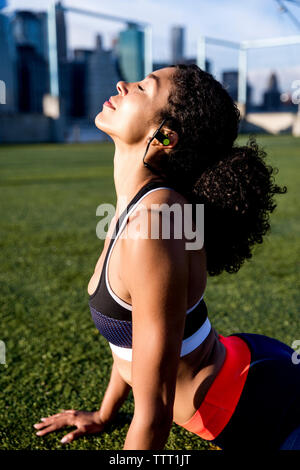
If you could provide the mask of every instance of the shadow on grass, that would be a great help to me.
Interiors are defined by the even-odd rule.
[[[132,420],[132,414],[128,413],[124,411],[119,411],[113,422],[110,423],[106,425],[104,432],[105,432],[109,433],[114,431],[119,430],[125,426],[130,424]]]

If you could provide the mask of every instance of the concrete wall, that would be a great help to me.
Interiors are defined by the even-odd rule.
[[[64,141],[64,136],[63,127],[61,120],[55,120],[42,114],[27,113],[21,114],[4,114],[0,115],[0,143],[15,143],[38,142]]]
[[[299,129],[299,121],[300,115],[296,113],[288,112],[267,112],[251,113],[251,112],[246,115],[244,120],[241,122],[240,131],[246,133],[251,132],[276,134],[285,133],[291,133],[296,136],[300,136]]]
[[[54,142],[87,141],[93,140],[97,141],[110,140],[108,136],[94,126],[96,124],[79,123],[75,127],[71,124],[66,125],[64,118],[54,119],[38,113],[16,114],[0,114],[0,143]],[[287,133],[291,133],[295,136],[300,136],[300,114],[292,113],[250,113],[240,122],[240,133],[269,133],[274,134]]]

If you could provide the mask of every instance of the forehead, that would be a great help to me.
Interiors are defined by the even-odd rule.
[[[170,80],[172,75],[174,72],[174,68],[170,67],[166,67],[159,69],[147,75],[145,78],[149,78],[152,79],[151,76],[153,76],[153,75],[158,77],[160,81],[165,83],[165,82]]]
[[[159,101],[160,105],[163,101],[166,102],[168,101],[172,88],[172,76],[176,68],[170,67],[166,67],[161,69],[156,70],[145,77],[146,82],[151,84],[151,87],[153,87],[155,100]],[[156,78],[151,78],[153,76]]]

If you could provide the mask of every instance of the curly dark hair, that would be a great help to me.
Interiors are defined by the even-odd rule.
[[[212,276],[220,274],[224,270],[230,273],[238,272],[245,260],[252,257],[251,248],[257,243],[262,243],[263,237],[270,229],[269,216],[276,206],[273,195],[286,193],[287,188],[276,185],[273,176],[278,170],[265,163],[266,152],[256,144],[255,136],[250,136],[246,145],[242,146],[233,145],[239,133],[240,114],[239,109],[224,87],[209,73],[200,69],[197,65],[176,64],[170,66],[175,68],[172,78],[172,84],[167,106],[154,117],[155,123],[160,123],[165,119],[165,125],[177,133],[179,138],[177,145],[168,154],[164,152],[163,158],[159,158],[159,165],[169,184],[181,193],[193,204],[204,203],[204,245],[207,257],[207,272]]]

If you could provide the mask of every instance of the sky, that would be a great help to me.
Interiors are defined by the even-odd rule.
[[[153,32],[153,58],[155,62],[170,62],[170,30],[173,25],[185,26],[185,57],[196,57],[197,38],[201,35],[237,42],[248,40],[283,36],[300,35],[300,30],[285,13],[280,12],[278,3],[274,0],[165,0],[85,0],[83,5],[82,0],[62,0],[63,5],[67,7],[75,7],[118,16],[137,21],[152,23]],[[266,86],[270,73],[275,70],[278,74],[280,88],[282,92],[291,91],[292,82],[300,78],[300,44],[293,46],[282,46],[277,48],[257,49],[249,52],[249,69],[248,78],[250,85],[255,85],[254,101],[259,102],[263,90]],[[109,49],[113,40],[124,27],[123,23],[118,23],[96,19],[69,12],[66,16],[69,48],[93,48],[95,43],[95,34],[102,33],[104,48]],[[238,53],[227,48],[209,45],[207,49],[207,56],[211,62],[213,75],[221,81],[221,70],[236,69],[238,64]],[[8,12],[18,9],[28,9],[40,11],[46,10],[53,0],[8,0],[8,6],[3,11]],[[300,7],[290,2],[285,2],[288,7],[300,21]]]

